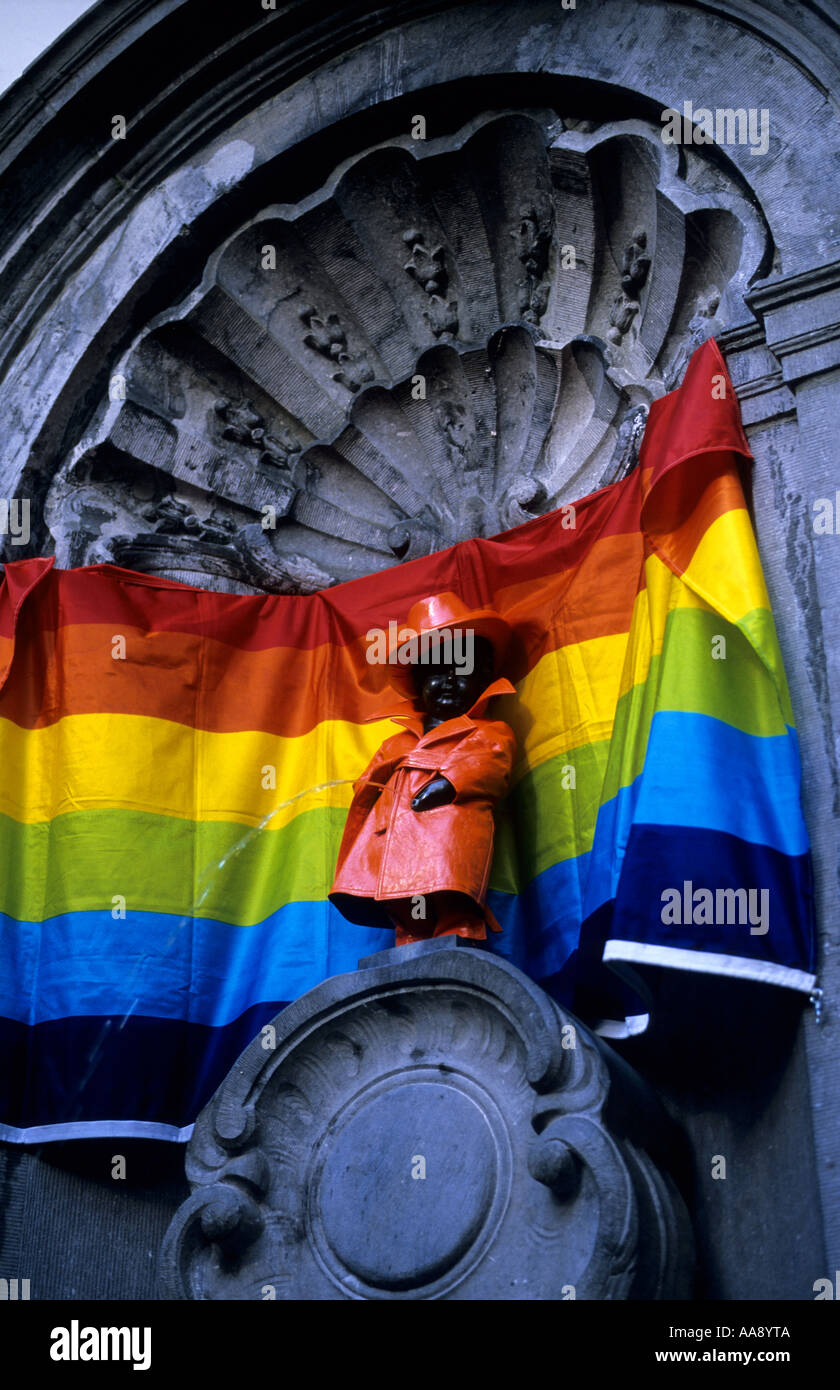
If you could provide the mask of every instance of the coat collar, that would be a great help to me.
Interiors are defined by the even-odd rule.
[[[508,678],[500,677],[488,685],[465,714],[444,721],[424,735],[424,715],[411,700],[403,699],[387,705],[363,721],[367,723],[389,718],[428,742],[433,742],[468,730],[473,727],[474,718],[482,716],[489,701],[497,695],[506,694],[515,694],[515,688]]]

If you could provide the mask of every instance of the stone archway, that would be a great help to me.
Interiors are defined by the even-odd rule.
[[[320,189],[295,204],[261,208],[210,256],[199,287],[154,319],[116,363],[90,425],[49,480],[40,539],[64,567],[104,560],[232,591],[308,592],[474,536],[491,535],[612,481],[632,466],[648,403],[678,380],[693,345],[734,314],[769,253],[769,232],[732,173],[723,176],[693,151],[682,158],[651,123],[566,120],[549,111],[480,114],[449,136],[419,142],[403,134],[343,162]]]

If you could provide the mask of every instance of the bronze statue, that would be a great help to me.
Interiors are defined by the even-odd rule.
[[[515,750],[515,735],[506,723],[486,717],[487,706],[495,695],[515,692],[511,682],[497,674],[511,635],[505,621],[493,609],[469,609],[455,593],[444,593],[421,600],[409,611],[408,632],[391,653],[392,683],[414,697],[389,714],[403,729],[385,741],[354,786],[354,795],[344,832],[330,899],[351,922],[395,928],[397,945],[452,933],[475,940],[486,940],[486,925],[501,930],[485,901],[493,850],[493,805],[507,791]]]

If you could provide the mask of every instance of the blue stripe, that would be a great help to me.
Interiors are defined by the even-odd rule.
[[[194,1022],[211,1027],[225,1026],[258,1001],[297,998],[329,976],[355,970],[359,959],[394,944],[393,932],[349,923],[328,903],[289,903],[257,927],[232,926],[216,920],[179,918],[168,914],[129,912],[124,921],[113,921],[110,912],[64,914],[36,924],[0,916],[0,1016],[35,1025],[58,1018],[134,1014]],[[581,875],[588,855],[548,868],[520,897],[491,892],[489,902],[503,929],[502,937],[490,932],[490,947],[536,979],[557,972],[577,945],[581,918]]]
[[[488,892],[488,904],[503,929],[502,936],[488,931],[488,943],[491,950],[537,980],[553,975],[561,969],[577,946],[582,918],[583,887],[590,864],[590,854],[586,854],[551,866],[530,883],[520,895],[513,895],[495,891]]]
[[[727,833],[795,857],[807,852],[809,845],[800,804],[801,773],[798,741],[793,728],[785,735],[762,737],[747,734],[709,716],[664,710],[653,717],[634,818],[640,823],[699,828]]]
[[[787,734],[759,739],[705,715],[667,711],[654,715],[642,774],[600,807],[587,869],[582,918],[589,918],[616,895],[634,825],[640,823],[722,833],[797,858],[809,851],[809,840],[801,810],[799,746],[795,730],[789,729]]]
[[[355,970],[359,958],[394,944],[393,932],[350,924],[325,901],[288,904],[258,926],[232,926],[216,920],[181,918],[169,914],[128,911],[125,920],[113,920],[109,911],[63,914],[37,924],[0,916],[0,1015],[33,1025],[61,1017],[137,1014],[223,1027],[260,1001],[296,998],[329,976]]]
[[[284,1005],[282,1001],[255,1006],[225,1028],[212,1029],[174,1020],[136,1016],[126,1019],[91,1017],[59,1019],[33,1027],[0,1018],[0,1047],[3,1057],[1,1120],[19,1130],[41,1125],[101,1122],[112,1122],[118,1134],[120,1123],[155,1122],[182,1128],[192,1123],[247,1045]]]
[[[289,903],[259,925],[240,928],[212,919],[180,918],[170,914],[128,911],[125,920],[114,920],[109,911],[62,914],[38,924],[0,916],[0,1016],[34,1025],[64,1017],[141,1015],[188,1021],[212,1027],[227,1025],[260,1000],[295,999],[331,975],[355,970],[359,959],[393,945],[393,932],[350,924],[328,902]],[[503,929],[502,937],[490,932],[490,948],[538,980],[559,971],[577,945],[582,915],[583,883],[591,857],[585,855],[548,868],[520,896],[491,892],[489,902]]]

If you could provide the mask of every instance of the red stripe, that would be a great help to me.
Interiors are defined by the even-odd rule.
[[[17,651],[10,678],[0,697],[0,715],[23,727],[42,727],[70,714],[123,713],[159,717],[219,732],[259,728],[286,738],[301,735],[324,719],[363,721],[382,703],[389,668],[367,663],[364,637],[342,645],[328,643],[302,651],[288,646],[246,651],[209,638],[181,632],[149,631],[125,624],[64,624],[57,628],[42,625],[37,594],[19,619]],[[514,627],[515,635],[505,668],[518,681],[548,651],[561,645],[628,630],[643,558],[640,535],[604,537],[580,566],[548,577],[537,588],[532,581],[509,586],[495,595],[497,605]],[[114,659],[114,637],[124,637],[125,659]],[[614,580],[608,587],[598,582],[605,568]]]
[[[528,581],[535,583],[552,574],[578,566],[602,536],[639,533],[639,481],[635,475],[576,503],[576,529],[563,528],[563,510],[555,511],[494,538],[464,541],[447,549],[311,596],[243,596],[219,594],[105,565],[46,573],[39,585],[41,624],[53,629],[74,623],[112,623],[116,633],[126,626],[147,630],[203,634],[244,650],[263,650],[280,646],[308,649],[327,643],[351,643],[372,627],[386,627],[391,618],[402,622],[417,597],[453,588],[469,604],[484,605],[500,588]],[[4,610],[0,635],[9,635],[11,628]]]

